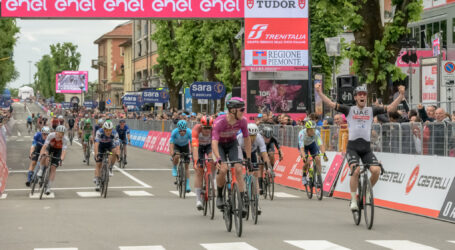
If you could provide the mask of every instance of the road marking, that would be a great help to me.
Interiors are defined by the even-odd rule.
[[[52,188],[52,190],[88,190],[96,188],[94,186],[92,187],[78,187],[60,188]],[[144,187],[142,186],[119,186],[115,187],[109,187],[109,189],[144,189]],[[23,188],[21,189],[6,189],[4,190],[10,192],[15,191],[30,191],[30,188]]]
[[[43,199],[54,199],[55,197],[54,192],[51,192],[49,195],[43,194]],[[38,199],[40,198],[40,194],[39,192],[35,192],[33,195],[29,194],[29,198],[34,199]],[[55,190],[54,187],[53,189]]]
[[[299,198],[299,196],[294,195],[283,192],[275,192],[274,195],[275,197],[284,198]]]
[[[58,169],[55,171],[60,172],[74,172],[85,171],[89,171],[93,172],[95,170],[91,169],[84,169],[80,168],[82,169]],[[16,173],[28,173],[28,170],[13,170],[9,171],[9,174]]]
[[[435,248],[421,244],[406,240],[366,240],[367,242],[387,248],[395,250],[406,250],[410,249],[417,250],[436,250],[436,248]]]
[[[23,142],[25,140],[21,139],[18,139],[15,141],[19,142]]]
[[[154,195],[150,193],[142,190],[138,191],[123,191],[123,193],[127,194],[129,196],[134,196],[132,197],[141,196],[152,196]]]
[[[211,250],[256,250],[258,249],[254,247],[245,242],[232,242],[228,243],[218,243],[202,244],[200,245],[206,249]]]
[[[189,197],[194,197],[197,195],[193,192],[189,192],[191,193],[186,193],[186,196]],[[168,191],[171,193],[177,196],[179,196],[179,192],[177,191]]]
[[[165,169],[161,168],[163,169],[159,169],[147,168],[148,169],[142,168],[126,168],[128,169],[124,169],[122,170],[129,171],[169,171],[173,170],[171,168]]]
[[[78,142],[74,140],[72,141],[82,147],[82,146],[83,145]]]
[[[284,242],[299,248],[309,250],[349,250],[349,248],[346,248],[336,244],[329,242],[331,241],[321,240],[285,240]]]
[[[34,250],[78,250],[78,248],[34,248]]]
[[[116,165],[114,165],[114,169],[115,169],[127,177],[134,181],[140,185],[142,185],[142,186],[147,188],[151,188],[151,186],[145,183],[128,173],[122,169],[121,169]]]
[[[21,134],[19,130],[17,131],[19,138],[21,135]]]
[[[449,241],[447,242],[454,243],[455,245],[455,241]]]
[[[3,193],[0,197],[0,199],[6,199],[7,197],[7,193]]]
[[[120,246],[119,249],[122,250],[165,250],[165,248],[164,247],[160,245],[155,245],[157,246]]]
[[[90,197],[100,197],[100,192],[93,191],[95,192],[75,192],[81,197],[85,197],[83,198]]]

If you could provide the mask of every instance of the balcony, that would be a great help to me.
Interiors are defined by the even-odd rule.
[[[106,57],[104,56],[99,56],[98,59],[98,66],[104,66],[108,65],[106,63]]]
[[[98,61],[98,59],[92,59],[91,62],[91,67],[95,69],[96,69],[100,68],[97,66],[99,66]]]

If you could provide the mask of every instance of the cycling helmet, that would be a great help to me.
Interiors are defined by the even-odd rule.
[[[85,114],[84,117],[87,118],[89,117],[88,114]]]
[[[179,131],[186,130],[187,128],[187,122],[184,120],[180,120],[177,124],[177,126],[179,130]]]
[[[66,129],[65,126],[61,125],[59,125],[58,127],[57,125],[56,132],[63,132],[64,133]]]
[[[61,115],[59,115],[58,118],[59,120],[63,120],[65,118]]]
[[[48,126],[44,126],[41,130],[41,133],[45,134],[49,134],[50,132],[50,128]]]
[[[213,124],[213,118],[210,116],[204,116],[201,118],[201,122],[202,126],[209,127],[211,127]]]
[[[98,121],[98,124],[103,124],[104,122],[104,121],[101,117]]]
[[[314,122],[310,120],[306,122],[305,127],[308,129],[312,129],[316,128],[316,123],[314,123]]]
[[[248,129],[249,135],[251,135],[256,136],[259,132],[258,126],[254,123],[249,123],[247,127]]]
[[[113,129],[114,125],[113,124],[110,120],[106,120],[108,121],[104,122],[103,127],[103,129],[107,129],[109,130]]]
[[[262,135],[267,138],[271,138],[273,136],[273,132],[272,128],[268,127],[264,127],[262,131]]]
[[[123,119],[122,119],[118,122],[121,123],[125,123],[127,122]]]
[[[367,88],[365,85],[360,85],[362,86],[357,86],[354,91],[354,96],[358,94],[356,93],[363,92],[368,93]]]
[[[245,103],[243,99],[239,97],[234,97],[227,101],[226,105],[228,109],[239,108],[243,108],[245,105]]]

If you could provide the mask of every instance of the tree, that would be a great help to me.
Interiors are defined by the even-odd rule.
[[[12,98],[18,98],[19,90],[18,88],[13,88],[9,87],[9,88],[11,95]]]
[[[353,60],[352,70],[360,77],[360,81],[369,84],[370,93],[382,93],[383,98],[387,102],[390,94],[386,92],[386,84],[389,79],[393,81],[403,79],[405,76],[398,67],[395,66],[395,62],[402,47],[400,43],[409,33],[407,26],[409,22],[413,22],[418,20],[423,9],[422,0],[392,0],[392,3],[395,7],[395,13],[391,22],[383,24],[381,18],[381,14],[379,1],[375,0],[320,0],[318,4],[320,9],[337,13],[344,18],[344,23],[353,33],[356,41],[350,45],[350,49],[347,53],[348,57]]]
[[[18,38],[16,35],[19,33],[19,29],[16,24],[16,20],[12,18],[1,18],[0,21],[0,83],[0,92],[2,92],[6,85],[8,83],[16,79],[19,75],[15,68],[13,58],[12,60],[14,47]]]
[[[55,73],[54,64],[50,55],[45,55],[34,65],[38,68],[34,76],[35,84],[40,92],[40,95],[46,98],[50,98],[50,97],[55,95]]]

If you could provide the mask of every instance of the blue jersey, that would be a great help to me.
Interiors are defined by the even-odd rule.
[[[95,125],[94,128],[94,132],[96,136],[97,131],[101,129],[102,127],[98,125]]]
[[[30,116],[27,117],[27,122],[31,123],[32,121],[32,117]]]
[[[35,148],[35,152],[37,152],[41,151],[41,149],[45,142],[45,139],[43,137],[41,132],[37,132],[34,137],[33,140],[32,146],[36,147]]]
[[[103,129],[100,129],[96,132],[95,141],[96,142],[100,143],[100,145],[111,145],[115,147],[119,145],[119,139],[118,134],[114,129],[112,132],[110,136],[107,136],[104,131]]]
[[[130,130],[128,126],[128,125],[125,124],[124,128],[123,129],[119,126],[121,125],[117,125],[116,130],[118,134],[120,139],[122,140],[126,140],[126,135],[129,134],[130,134]]]
[[[174,144],[182,147],[188,145],[192,140],[192,133],[191,129],[187,128],[185,135],[183,136],[180,135],[179,130],[180,129],[176,128],[172,131],[170,139],[170,144]]]

